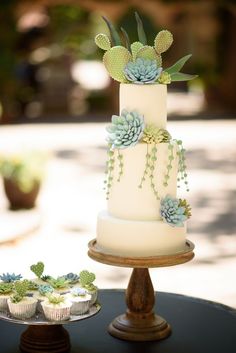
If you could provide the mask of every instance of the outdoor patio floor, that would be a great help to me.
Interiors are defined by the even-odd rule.
[[[98,212],[107,207],[103,187],[103,175],[106,156],[104,123],[84,124],[40,124],[4,126],[0,127],[0,153],[14,149],[26,148],[50,151],[47,174],[38,201],[37,210],[28,213],[40,219],[40,227],[32,233],[13,242],[1,243],[4,238],[4,223],[10,212],[1,186],[0,191],[0,272],[19,272],[31,277],[29,265],[40,260],[46,264],[46,272],[56,276],[71,272],[77,272],[86,268],[96,273],[98,287],[103,288],[126,288],[131,269],[121,268],[96,263],[87,256],[87,242],[96,237],[96,217]],[[236,307],[236,213],[236,183],[235,172],[236,150],[236,122],[232,120],[202,121],[174,121],[168,123],[168,128],[173,137],[182,139],[187,152],[187,164],[189,172],[190,194],[181,189],[179,196],[187,197],[192,207],[192,217],[188,223],[188,238],[195,243],[195,259],[187,264],[168,268],[151,269],[151,275],[155,290],[174,292],[214,300]]]

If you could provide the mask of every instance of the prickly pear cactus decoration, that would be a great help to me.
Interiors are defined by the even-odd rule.
[[[136,55],[136,58],[142,58],[146,59],[155,60],[158,67],[161,67],[162,65],[162,60],[161,55],[157,54],[153,47],[149,46],[143,46],[143,47],[139,49]]]
[[[137,54],[142,47],[143,49],[144,45],[140,42],[135,42],[131,44],[131,49],[133,60],[134,61],[136,60]]]
[[[101,34],[97,34],[95,38],[95,42],[98,47],[104,50],[109,50],[111,47],[111,43],[109,37],[107,35],[100,33]]]
[[[80,282],[83,287],[87,285],[91,284],[95,281],[96,277],[95,274],[86,270],[84,270],[80,272]]]
[[[31,267],[30,268],[33,273],[39,278],[41,278],[42,275],[44,271],[44,264],[43,262],[39,262],[36,264],[31,265]]]
[[[26,294],[28,289],[28,281],[26,280],[22,280],[24,281],[15,282],[14,287],[15,292],[20,296],[23,298]]]
[[[121,46],[115,46],[110,49],[104,54],[103,58],[103,62],[106,68],[110,75],[113,79],[122,83],[127,83],[128,81],[125,76],[124,71],[125,68],[128,63],[128,62],[132,60],[132,57],[129,51],[125,48]]]
[[[157,35],[154,41],[154,47],[157,53],[160,54],[164,53],[165,52],[169,49],[173,42],[173,37],[172,33],[167,30],[161,30]]]

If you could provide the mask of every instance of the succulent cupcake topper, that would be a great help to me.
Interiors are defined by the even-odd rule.
[[[31,290],[38,290],[39,286],[38,284],[33,281],[28,281],[28,289]]]
[[[7,283],[16,282],[14,281],[19,281],[22,277],[22,275],[21,274],[17,275],[15,273],[9,274],[11,273],[2,273],[4,274],[0,275],[0,278],[3,282]]]
[[[31,271],[39,278],[41,278],[44,271],[44,264],[43,262],[39,262],[36,264],[34,264],[30,266]]]
[[[48,300],[51,304],[55,304],[55,305],[63,303],[65,301],[65,297],[59,294],[55,294],[57,293],[53,294],[48,294],[47,296]]]
[[[63,277],[71,284],[77,283],[79,280],[79,275],[78,275],[75,273],[69,273],[64,276]]]
[[[49,293],[52,293],[54,290],[52,286],[50,285],[39,285],[38,290],[40,294],[40,295],[45,296]]]
[[[160,216],[161,216],[163,220],[171,226],[176,227],[182,227],[184,226],[184,222],[189,218],[191,214],[190,211],[190,206],[188,205],[186,200],[183,200],[172,197],[168,195],[166,197],[161,200]]]
[[[154,144],[168,142],[170,141],[171,137],[170,133],[166,130],[161,128],[159,128],[154,125],[150,124],[151,125],[146,125],[146,126],[143,133],[142,141],[148,144]]]
[[[176,62],[175,64],[161,72],[160,70],[156,73],[156,69],[161,69],[162,63],[162,57],[161,55],[169,49],[173,42],[173,35],[167,30],[162,30],[156,35],[153,46],[147,45],[147,40],[142,21],[137,12],[136,11],[135,16],[137,24],[138,41],[131,43],[128,34],[124,28],[121,29],[124,45],[122,45],[122,41],[120,35],[112,24],[107,18],[103,17],[110,32],[110,39],[107,35],[100,33],[95,37],[95,42],[98,47],[106,51],[103,57],[103,61],[106,68],[111,77],[115,80],[122,83],[140,83],[140,68],[137,59],[148,60],[152,62],[149,68],[145,72],[143,83],[152,83],[168,84],[174,81],[185,81],[193,79],[198,76],[181,73],[180,71],[185,63],[192,55],[187,55]],[[155,62],[156,68],[153,68],[153,66]],[[133,66],[129,64],[134,64]]]
[[[15,282],[14,287],[14,291],[15,291],[17,295],[21,296],[23,298],[26,294],[28,289],[29,289],[28,285],[28,281],[26,280],[22,280],[24,281],[19,281]]]
[[[52,278],[48,281],[53,288],[56,289],[60,289],[67,288],[69,283],[69,281],[64,278],[66,277],[59,277],[57,278]]]
[[[11,283],[0,283],[0,295],[9,294],[12,292],[13,288],[13,284]]]

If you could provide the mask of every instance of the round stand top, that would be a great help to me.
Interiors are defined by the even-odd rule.
[[[194,245],[191,241],[187,240],[183,249],[183,250],[172,254],[146,257],[126,257],[113,255],[103,251],[97,244],[96,238],[89,242],[88,247],[89,247],[88,256],[94,260],[106,264],[116,266],[136,268],[141,268],[162,267],[171,266],[184,263],[190,261],[194,256],[193,248],[194,250]]]

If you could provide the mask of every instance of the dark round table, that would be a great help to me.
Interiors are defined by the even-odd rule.
[[[116,316],[125,312],[126,308],[124,290],[100,290],[99,295],[99,301],[102,306],[101,311],[95,316],[85,320],[63,326],[68,330],[71,340],[71,353],[184,353],[236,353],[236,311],[233,309],[220,304],[186,296],[162,292],[158,292],[156,299],[156,305],[155,309],[157,313],[165,318],[172,327],[172,333],[167,339],[154,342],[135,342],[123,341],[110,336],[107,332],[107,328],[109,324]],[[23,325],[18,325],[3,321],[0,321],[0,353],[19,353],[18,347],[21,333],[27,328]]]

